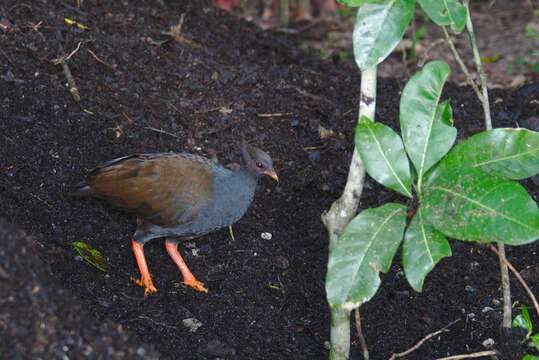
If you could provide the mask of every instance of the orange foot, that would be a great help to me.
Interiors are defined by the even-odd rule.
[[[151,279],[147,280],[143,278],[141,279],[136,279],[132,277],[131,276],[131,280],[135,282],[138,285],[145,288],[144,291],[144,295],[147,296],[153,293],[157,292],[157,290],[153,284],[152,280]]]
[[[208,291],[205,287],[203,283],[197,280],[194,277],[183,281],[182,283],[187,286],[194,288],[196,291],[208,293]]]

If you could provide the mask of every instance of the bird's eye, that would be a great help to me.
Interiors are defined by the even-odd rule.
[[[263,168],[263,164],[260,162],[256,162],[256,167],[261,168]]]

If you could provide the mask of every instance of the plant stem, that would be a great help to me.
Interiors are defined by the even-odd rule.
[[[474,61],[478,72],[481,85],[482,95],[482,99],[480,99],[484,108],[485,122],[486,129],[488,130],[492,129],[492,123],[491,118],[489,98],[487,84],[487,78],[482,66],[481,59],[477,45],[469,7],[469,0],[465,0],[465,4],[468,9],[468,15],[466,24],[466,28],[468,32],[472,49]]]
[[[504,260],[508,261],[506,263],[510,271],[512,272],[528,294],[529,297],[533,304],[537,314],[539,317],[539,304],[534,294],[520,274],[511,263],[506,259]],[[489,248],[499,256],[498,251],[495,246],[491,245]]]
[[[511,291],[510,286],[509,275],[505,250],[505,246],[501,243],[497,243],[501,275],[502,286],[503,302],[503,312],[502,327],[507,329],[511,328],[512,311],[511,304]]]
[[[345,360],[349,359],[350,341],[350,312],[341,308],[337,308],[331,310],[331,331],[330,336],[331,346],[329,360]]]
[[[289,25],[290,12],[289,11],[289,0],[279,0],[278,3],[278,10],[279,20],[280,26],[285,27]]]
[[[322,220],[328,232],[331,247],[337,240],[344,228],[356,214],[364,184],[365,170],[364,166],[359,156],[356,148],[354,147],[346,184],[342,194],[340,198],[336,200],[328,210],[322,214]],[[359,117],[366,116],[374,120],[374,113],[376,101],[376,84],[377,66],[362,71],[360,100],[359,109]]]
[[[361,346],[363,353],[363,359],[365,360],[369,360],[369,353],[366,341],[364,336],[363,333],[361,325],[361,319],[359,309],[358,307],[356,310],[355,308],[355,315],[356,329]]]
[[[364,166],[359,156],[356,148],[354,147],[346,184],[341,197],[334,202],[330,208],[322,214],[321,218],[328,232],[330,249],[336,243],[340,235],[346,226],[356,214],[364,184],[365,172]],[[330,359],[347,359],[349,355],[350,343],[350,316],[349,311],[341,308],[333,308],[331,311],[332,322],[331,331],[331,344]],[[375,115],[376,93],[377,67],[376,66],[362,71],[361,82],[361,89],[359,109],[359,117],[366,116],[374,120]]]
[[[454,57],[461,69],[465,76],[467,81],[470,85],[474,91],[481,102],[483,102],[483,97],[477,85],[472,77],[469,72],[467,67],[464,63],[457,50],[454,43],[449,34],[445,26],[442,26],[442,28],[445,38]]]
[[[474,60],[479,76],[481,86],[482,94],[481,102],[483,106],[485,119],[485,126],[486,130],[492,130],[492,125],[486,75],[483,69],[473,27],[469,5],[469,0],[465,0],[463,4],[467,7],[468,13],[466,28],[468,32]],[[502,327],[507,329],[511,328],[511,320],[512,316],[511,311],[511,300],[509,274],[505,252],[505,245],[497,242],[501,276],[503,299],[503,314]]]

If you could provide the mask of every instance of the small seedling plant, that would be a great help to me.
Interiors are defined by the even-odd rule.
[[[338,240],[331,246],[326,279],[327,297],[331,307],[340,307],[349,311],[354,310],[374,296],[380,284],[379,272],[388,272],[397,249],[403,241],[402,256],[404,272],[411,287],[420,292],[426,276],[441,259],[452,254],[448,238],[485,243],[494,241],[511,245],[521,245],[531,243],[539,238],[539,211],[536,203],[518,181],[539,173],[539,133],[526,129],[498,128],[476,134],[454,146],[457,130],[453,126],[451,105],[448,100],[440,102],[443,86],[449,75],[449,66],[440,60],[429,63],[409,80],[403,91],[400,103],[400,123],[402,138],[387,125],[362,117],[357,124],[355,136],[356,148],[368,174],[379,183],[415,201],[408,202],[419,206],[411,209],[401,203],[388,203],[380,207],[362,210],[345,228]],[[408,213],[414,214],[407,225]]]
[[[376,98],[376,68],[391,52],[402,38],[413,17],[416,0],[339,0],[342,4],[358,8],[353,34],[354,56],[362,74],[359,113],[355,139],[355,149],[343,195],[321,216],[330,237],[330,251],[326,281],[326,289],[332,317],[330,359],[347,359],[349,352],[349,313],[354,310],[359,324],[359,306],[373,297],[380,284],[379,272],[388,272],[398,247],[403,241],[403,265],[407,280],[415,290],[421,291],[426,276],[441,259],[452,254],[448,238],[482,243],[497,242],[500,250],[500,263],[505,261],[503,244],[520,245],[535,241],[539,236],[539,211],[535,202],[517,181],[539,173],[539,133],[523,129],[492,129],[487,88],[470,16],[468,0],[417,0],[419,5],[430,20],[442,28],[450,49],[483,106],[487,131],[477,134],[454,146],[457,132],[453,125],[450,101],[440,102],[443,86],[449,74],[449,65],[439,61],[431,62],[409,80],[403,92],[400,105],[400,123],[402,138],[388,126],[373,121]],[[375,209],[362,210],[356,217],[365,171],[379,183],[411,199],[412,208],[396,203],[389,203]],[[448,29],[457,34],[467,29],[482,88],[471,78],[448,33]],[[510,302],[507,269],[505,263],[502,267],[502,281],[504,292],[504,323],[510,324]],[[359,325],[358,329],[365,360],[369,355]]]
[[[512,328],[521,328],[526,331],[526,335],[524,340],[530,348],[534,348],[539,353],[539,332],[534,334],[534,330],[532,320],[528,310],[526,306],[522,304],[521,312],[513,319],[512,324]],[[539,356],[530,354],[526,354],[521,360],[539,360]]]
[[[369,175],[383,185],[411,199],[415,198],[418,205],[417,209],[410,209],[400,203],[389,203],[377,208],[364,210],[346,226],[338,241],[331,247],[326,280],[327,297],[331,306],[341,306],[351,311],[373,297],[380,284],[379,272],[387,272],[400,243],[404,241],[402,253],[404,271],[409,284],[417,291],[421,291],[425,277],[441,259],[452,254],[447,238],[484,243],[494,241],[512,245],[527,244],[539,239],[539,212],[535,201],[517,181],[539,173],[539,133],[525,129],[499,128],[479,133],[453,147],[457,134],[452,121],[452,111],[449,101],[439,101],[444,83],[449,75],[449,66],[442,61],[432,61],[413,76],[405,86],[400,103],[400,122],[402,138],[387,125],[362,117],[357,124],[355,137],[356,147]],[[415,213],[407,227],[407,218],[409,212]]]

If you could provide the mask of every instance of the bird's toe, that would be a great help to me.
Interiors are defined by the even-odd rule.
[[[201,292],[208,293],[208,291],[204,284],[194,278],[190,279],[188,279],[183,281],[183,284],[190,287],[194,288],[197,291]]]

